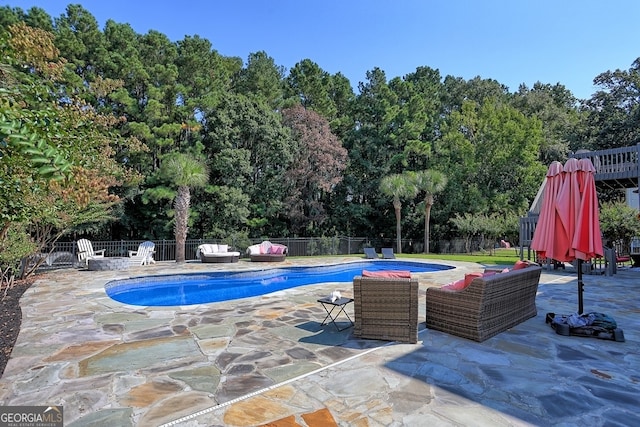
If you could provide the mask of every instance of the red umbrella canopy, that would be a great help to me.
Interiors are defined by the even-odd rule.
[[[556,256],[560,247],[570,245],[566,234],[560,245],[556,242],[557,231],[561,229],[562,225],[556,211],[556,200],[563,183],[563,165],[559,162],[555,161],[550,164],[548,169],[544,191],[544,195],[538,220],[531,243],[531,248],[536,251],[540,258],[557,259]]]
[[[579,160],[571,157],[565,164],[563,169],[564,173],[564,179],[556,200],[556,209],[562,225],[558,231],[556,239],[558,245],[556,257],[557,261],[569,262],[576,259],[574,250],[571,243],[575,232],[580,206],[581,198],[577,173],[579,169]]]
[[[603,248],[599,220],[598,201],[594,174],[596,169],[588,158],[578,160],[571,157],[564,166],[557,162],[552,163],[547,174],[544,197],[539,219],[530,247],[538,252],[539,257],[565,262],[577,260],[579,313],[583,313],[583,302],[582,261],[603,256]]]
[[[595,169],[590,159],[584,158],[579,160],[578,168],[576,175],[579,188],[580,202],[576,224],[571,246],[574,251],[576,259],[586,260],[598,257],[602,257],[604,253],[600,228],[598,200],[594,177]]]

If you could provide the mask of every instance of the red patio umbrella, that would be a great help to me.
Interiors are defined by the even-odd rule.
[[[556,200],[563,183],[563,165],[559,162],[555,161],[550,164],[547,173],[543,199],[538,220],[530,246],[537,252],[539,258],[548,259],[558,259],[557,256],[564,251],[562,248],[569,245],[568,236],[564,235],[564,239],[556,239],[558,230],[561,230],[562,225],[556,209]]]
[[[602,257],[604,253],[599,221],[598,201],[594,175],[596,169],[588,158],[578,160],[571,157],[563,166],[557,162],[552,163],[547,174],[547,184],[539,219],[531,245],[540,257],[565,262],[577,261],[578,279],[578,313],[583,314],[583,295],[582,262],[593,258]],[[558,164],[562,169],[562,173],[558,172]]]
[[[582,279],[582,261],[604,256],[604,255],[599,219],[598,200],[594,177],[595,169],[592,163],[588,158],[580,159],[576,175],[579,188],[580,198],[580,202],[577,220],[571,246],[577,259],[578,279],[579,314],[583,314],[583,293],[584,285]]]
[[[572,247],[572,242],[578,218],[578,214],[580,207],[580,194],[577,172],[579,168],[579,159],[569,158],[563,168],[564,173],[562,186],[557,196],[556,203],[557,213],[560,219],[562,226],[560,231],[563,235],[555,237],[559,244],[557,259],[564,262],[570,262],[576,259],[574,250]]]
[[[580,205],[576,228],[572,242],[572,247],[575,252],[576,259],[586,260],[603,256],[604,254],[599,219],[598,200],[594,177],[595,169],[590,159],[584,158],[579,160],[579,167],[577,173],[577,177],[580,193]]]

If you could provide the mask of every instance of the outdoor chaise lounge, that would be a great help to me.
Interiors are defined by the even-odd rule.
[[[353,281],[353,285],[355,325],[353,333],[355,337],[362,338],[413,343],[417,343],[418,313],[418,279],[409,277],[370,277],[356,276]]]
[[[385,259],[395,259],[393,248],[388,247],[390,248],[381,248],[382,256]]]
[[[201,262],[206,263],[233,263],[238,262],[240,256],[240,252],[234,251],[229,251],[228,245],[220,244],[203,244],[197,247],[196,256],[200,258]]]
[[[252,262],[279,262],[284,261],[288,250],[287,246],[278,244],[274,244],[268,241],[263,241],[262,243],[250,246],[247,249],[247,255],[248,253]]]
[[[481,342],[519,324],[537,314],[535,300],[542,268],[535,263],[521,269],[475,277],[465,289],[453,290],[434,287],[428,288],[426,292],[426,328],[440,331]]]
[[[363,248],[365,255],[366,258],[369,259],[378,259],[379,257],[378,253],[374,250],[376,249],[372,247],[366,247],[364,248]]]

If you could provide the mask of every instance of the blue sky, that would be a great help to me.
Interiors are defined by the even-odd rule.
[[[97,19],[102,30],[107,19],[129,24],[140,34],[153,29],[165,34],[173,41],[195,35],[208,39],[221,55],[241,57],[245,63],[250,53],[264,51],[279,65],[289,69],[304,58],[311,59],[327,72],[344,74],[355,88],[366,79],[366,72],[376,67],[385,71],[387,78],[402,77],[422,65],[438,69],[443,78],[447,75],[469,79],[476,77],[496,79],[514,93],[522,82],[530,88],[536,82],[565,85],[577,98],[589,98],[597,89],[591,84],[597,75],[608,70],[628,69],[640,55],[640,26],[637,21],[640,11],[640,0],[481,0],[259,0],[75,0],[0,0],[0,4],[27,10],[34,5],[43,8],[54,18],[63,14],[68,3],[79,3]]]

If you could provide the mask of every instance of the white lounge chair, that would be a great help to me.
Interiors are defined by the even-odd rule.
[[[81,239],[77,241],[78,251],[77,256],[80,263],[88,267],[88,259],[102,258],[104,257],[105,249],[94,251],[91,241],[85,239]]]
[[[129,251],[130,263],[132,265],[147,265],[151,263],[155,263],[153,256],[155,252],[155,244],[150,241],[146,241],[140,244],[137,251]]]

